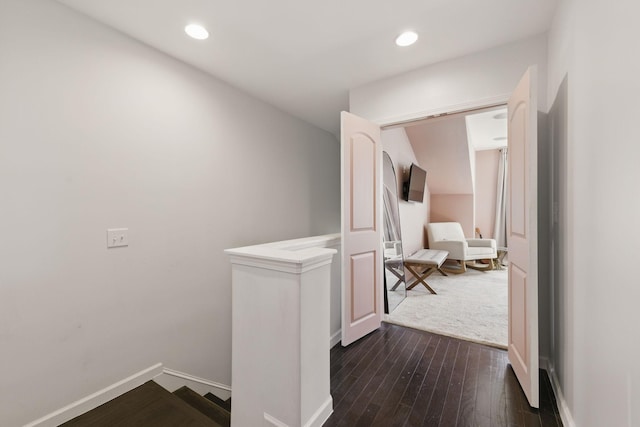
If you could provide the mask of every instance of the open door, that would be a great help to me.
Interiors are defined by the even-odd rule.
[[[537,247],[538,225],[537,208],[537,94],[536,67],[530,67],[520,81],[508,102],[508,155],[509,167],[507,217],[507,242],[509,253],[509,315],[508,358],[531,407],[539,408],[538,299],[538,270]]]
[[[381,222],[382,214],[381,192],[382,178],[382,158],[381,135],[379,126],[347,112],[341,112],[341,170],[342,206],[342,345],[346,346],[380,327],[383,310],[382,277],[383,271]]]

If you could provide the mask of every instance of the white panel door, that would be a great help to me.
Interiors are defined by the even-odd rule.
[[[381,191],[382,179],[382,153],[380,127],[348,112],[341,112],[341,174],[342,198],[342,345],[346,346],[380,327],[383,311],[382,276],[383,272],[381,223],[382,213]]]
[[[507,214],[507,242],[509,253],[509,323],[508,358],[531,406],[535,408],[539,407],[538,310],[537,210],[537,87],[535,67],[530,67],[527,71],[514,91],[508,103],[508,156],[509,168]]]

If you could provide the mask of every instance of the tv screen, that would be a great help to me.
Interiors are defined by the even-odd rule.
[[[426,184],[426,171],[414,164],[412,164],[410,168],[409,178],[407,182],[405,182],[403,186],[404,200],[409,201],[423,202],[425,186]]]

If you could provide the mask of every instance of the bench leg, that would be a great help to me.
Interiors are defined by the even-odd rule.
[[[419,283],[423,285],[433,294],[438,294],[426,283],[425,279],[431,274],[439,268],[435,267],[430,267],[423,271],[419,273],[419,267],[415,266],[418,271],[414,270],[414,269],[412,264],[405,264],[405,268],[416,278],[416,281],[406,288],[409,290],[419,284]]]

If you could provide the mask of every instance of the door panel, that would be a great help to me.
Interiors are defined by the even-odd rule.
[[[382,156],[380,127],[350,113],[342,112],[341,157],[342,207],[342,254],[343,258],[342,287],[342,345],[346,346],[376,329],[380,327],[383,311],[382,284],[382,236],[381,231],[382,205],[381,201],[382,169]]]
[[[507,241],[509,252],[509,335],[508,350],[509,360],[531,406],[537,408],[539,403],[538,306],[537,217],[537,133],[536,71],[533,66],[525,74],[514,91],[508,103],[508,142],[509,168],[507,218]]]
[[[354,134],[350,143],[351,153],[350,157],[351,161],[351,192],[352,196],[351,201],[351,231],[358,231],[373,230],[375,227],[375,185],[370,185],[375,182],[376,176],[375,164],[376,158],[376,143],[368,135],[362,134]]]
[[[509,280],[511,284],[509,296],[509,306],[512,307],[512,315],[510,324],[511,330],[511,340],[513,352],[518,358],[520,364],[528,367],[528,359],[526,337],[526,317],[527,313],[526,300],[526,273],[524,272],[515,265],[511,264],[509,270]]]
[[[376,295],[375,288],[376,266],[375,258],[376,254],[372,252],[354,255],[351,256],[351,272],[352,306],[351,323],[355,324],[360,321],[368,319],[370,316],[374,316],[376,312]]]

